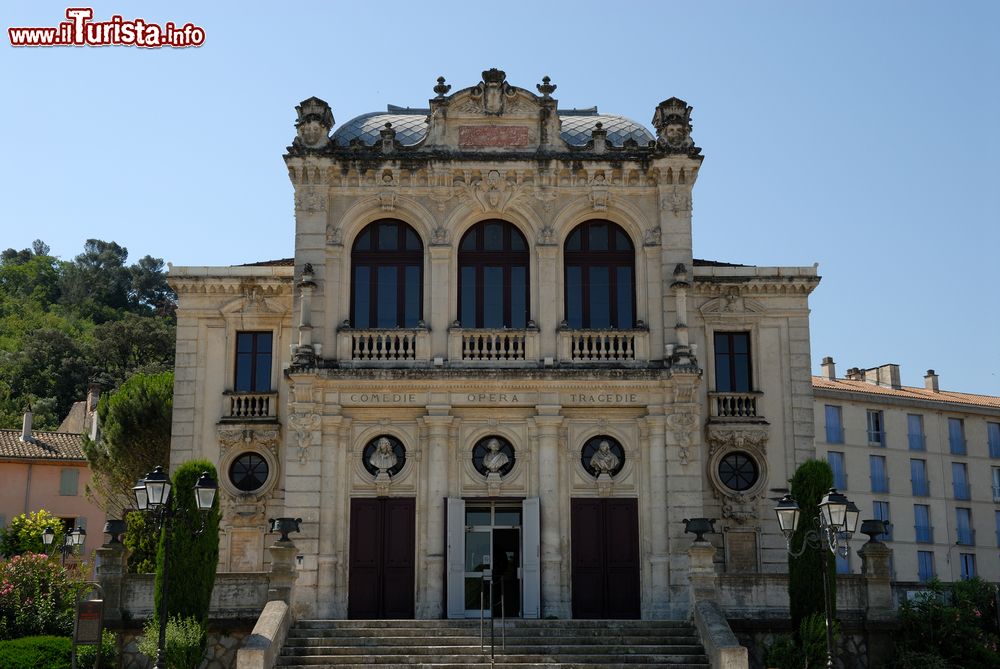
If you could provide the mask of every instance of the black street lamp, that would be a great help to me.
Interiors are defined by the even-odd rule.
[[[804,532],[802,544],[797,551],[792,549],[791,542],[800,517],[800,509],[796,501],[788,493],[781,498],[775,508],[780,528],[785,537],[787,552],[794,557],[800,557],[808,547],[820,551],[826,622],[827,648],[827,668],[833,669],[833,632],[832,625],[833,615],[827,561],[828,552],[844,557],[848,554],[850,541],[857,528],[860,512],[856,505],[835,489],[831,488],[818,504],[820,514],[816,520],[817,528],[809,528]]]
[[[171,485],[168,476],[159,465],[133,488],[138,510],[149,513],[153,520],[158,533],[165,527],[164,538],[163,588],[161,599],[159,615],[159,633],[155,669],[166,669],[165,655],[167,611],[169,547],[172,523],[177,514],[170,504]],[[213,507],[218,486],[216,482],[207,471],[203,471],[194,488],[195,498],[198,509],[201,513],[201,526],[194,531],[199,535],[204,529],[206,515]]]
[[[61,554],[61,564],[65,565],[67,555],[72,554],[81,550],[86,538],[86,532],[82,527],[77,527],[65,535],[63,545],[57,547]],[[55,532],[52,527],[47,527],[42,533],[42,540],[47,554],[51,554],[51,548],[55,538]]]

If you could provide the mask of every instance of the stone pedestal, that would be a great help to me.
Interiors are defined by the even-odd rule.
[[[862,559],[862,574],[865,580],[866,594],[867,618],[871,621],[878,621],[891,620],[894,616],[894,605],[891,586],[891,561],[892,550],[882,542],[871,540],[864,544],[858,553]]]
[[[125,547],[120,543],[107,543],[96,549],[97,561],[96,577],[103,591],[104,603],[104,619],[108,621],[117,621],[122,619],[122,600],[126,562]]]
[[[689,564],[689,577],[691,588],[692,604],[702,600],[713,601],[718,601],[718,579],[714,566],[715,547],[708,541],[694,541],[688,550]]]
[[[269,574],[268,601],[282,601],[290,605],[292,600],[291,595],[292,587],[297,576],[295,564],[297,548],[292,541],[278,541],[268,547],[271,557],[271,569]]]

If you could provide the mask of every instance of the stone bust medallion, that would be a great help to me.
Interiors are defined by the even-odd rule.
[[[509,473],[515,464],[515,455],[513,447],[506,439],[498,436],[487,436],[476,443],[472,454],[473,466],[481,475],[489,477],[502,477]]]
[[[404,445],[395,438],[384,435],[372,440],[367,444],[362,454],[362,462],[368,472],[374,476],[394,476],[404,467],[406,458]]]
[[[596,477],[606,476],[613,477],[621,471],[624,465],[625,457],[624,450],[617,440],[607,436],[597,436],[587,441],[584,445],[581,452],[581,461],[585,469],[592,475]]]

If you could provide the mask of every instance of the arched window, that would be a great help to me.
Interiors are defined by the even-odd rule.
[[[352,248],[352,285],[351,322],[355,328],[414,328],[422,318],[422,279],[423,257],[421,240],[414,230],[403,221],[388,219],[374,222],[367,226],[356,239]]]
[[[635,311],[634,246],[624,230],[610,221],[596,220],[585,222],[575,228],[566,240],[564,253],[565,271],[565,298],[566,320],[569,327],[590,329],[611,328],[628,329],[634,327]]]
[[[529,298],[528,269],[529,254],[527,240],[516,227],[506,221],[490,220],[476,224],[465,233],[459,247],[459,321],[464,328],[509,328],[522,329],[527,327]]]

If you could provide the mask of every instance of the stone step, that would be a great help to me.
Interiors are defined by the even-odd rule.
[[[700,654],[625,655],[621,654],[597,655],[543,655],[531,654],[527,655],[503,654],[498,653],[493,661],[506,667],[512,664],[539,664],[549,666],[555,663],[563,665],[578,665],[611,664],[630,666],[646,664],[674,666],[680,664],[688,664],[708,666],[707,656]],[[472,656],[454,655],[441,655],[434,657],[403,655],[382,656],[368,655],[320,656],[290,657],[282,655],[278,660],[277,666],[288,667],[298,666],[307,667],[340,667],[346,664],[372,665],[421,666],[437,666],[443,664],[475,664],[490,663],[489,655]]]
[[[682,620],[561,620],[515,619],[509,618],[502,623],[497,619],[496,625],[504,624],[508,626],[527,629],[540,628],[548,630],[557,628],[586,629],[592,628],[607,629],[626,627],[638,629],[692,628],[690,621]],[[391,628],[425,629],[430,628],[472,628],[479,629],[480,619],[448,620],[415,620],[411,619],[397,620],[354,620],[332,619],[304,619],[296,622],[295,627],[304,629],[327,628],[355,629],[360,628],[380,629]],[[487,617],[486,624],[490,623]]]
[[[486,666],[500,666],[504,669],[636,669],[636,664],[598,662],[578,663],[565,663],[549,658],[542,662],[524,663],[512,663],[497,658],[496,662],[491,663],[490,658],[487,656],[475,662],[446,663],[442,662],[428,663],[414,663],[380,664],[378,669],[482,669]],[[279,665],[288,669],[371,669],[371,664],[367,663],[324,665],[281,664],[279,661]],[[672,669],[708,669],[710,663],[706,660],[695,662],[672,662],[665,665]]]
[[[587,645],[577,644],[555,645],[542,644],[522,645],[508,644],[504,647],[499,638],[496,644],[498,651],[506,655],[513,653],[520,655],[632,655],[636,654],[653,655],[681,654],[685,655],[702,654],[702,647],[698,644],[647,645]],[[320,655],[356,655],[361,652],[368,656],[391,655],[439,655],[482,654],[482,647],[478,642],[473,645],[421,645],[400,647],[383,645],[371,646],[315,646],[285,647],[283,655],[291,657],[300,657]]]
[[[419,638],[412,636],[329,636],[325,635],[289,636],[286,640],[286,646],[291,647],[344,646],[346,638],[351,640],[350,645],[362,647],[379,646],[409,646],[430,644],[441,646],[479,645],[480,641],[479,634],[473,635],[449,636],[442,635]],[[648,636],[614,635],[521,635],[508,632],[506,636],[506,644],[518,646],[536,644],[543,640],[546,645],[561,646],[569,644],[588,645],[626,644],[631,646],[687,644],[696,645],[701,642],[695,634],[682,635],[678,634]],[[501,639],[503,635],[496,633],[496,639]],[[486,637],[490,638],[487,630]]]
[[[497,636],[504,632],[508,637],[531,638],[568,637],[591,638],[618,638],[653,639],[692,636],[696,634],[693,628],[686,629],[678,628],[655,630],[633,629],[592,629],[576,630],[560,628],[550,630],[513,627],[502,628],[498,626],[493,630]],[[472,629],[305,629],[293,628],[289,633],[289,638],[334,638],[357,639],[390,637],[397,638],[478,638],[481,630],[477,627]],[[490,633],[490,627],[485,625],[484,630],[486,634]]]

